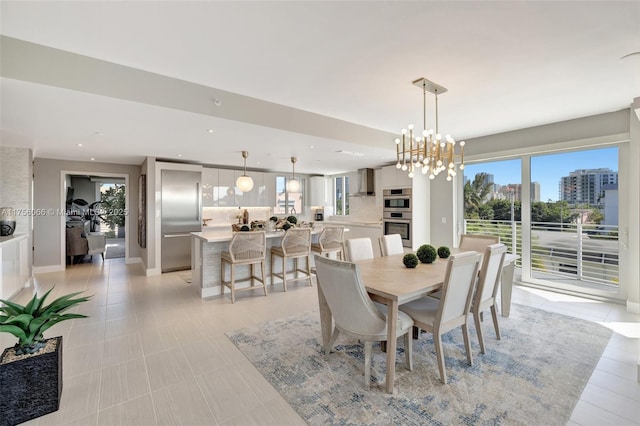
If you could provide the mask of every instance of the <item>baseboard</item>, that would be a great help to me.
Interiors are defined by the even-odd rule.
[[[131,257],[125,259],[125,263],[128,264],[142,263],[142,259],[139,257]]]
[[[162,273],[160,268],[151,268],[149,269],[145,269],[145,275],[148,276],[157,276],[162,274],[160,273]]]
[[[33,266],[33,273],[36,274],[65,271],[66,268],[65,265],[49,265],[47,266]]]
[[[636,302],[632,302],[628,300],[627,299],[626,306],[627,312],[638,314],[640,314],[640,303]]]

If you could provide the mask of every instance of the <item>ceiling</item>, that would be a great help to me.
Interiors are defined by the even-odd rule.
[[[138,164],[147,156],[217,165],[242,166],[241,150],[249,150],[248,168],[290,171],[290,156],[297,156],[296,172],[330,174],[394,162],[393,136],[411,122],[422,128],[422,91],[410,83],[423,76],[449,89],[439,97],[439,130],[460,140],[627,108],[640,93],[640,55],[624,56],[640,50],[640,1],[403,2],[306,2],[198,2],[172,1],[108,2],[1,2],[0,25],[2,37],[1,134],[3,145],[32,147],[35,157]],[[428,127],[435,127],[433,95],[427,94]],[[37,50],[39,63],[25,53],[34,44],[56,49]],[[131,77],[126,87],[117,83]],[[115,64],[125,66],[106,73]]]

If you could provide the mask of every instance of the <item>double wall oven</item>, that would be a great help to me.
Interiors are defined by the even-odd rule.
[[[411,188],[401,188],[399,189],[385,189],[383,192],[383,222],[385,235],[394,234],[400,234],[402,240],[403,246],[408,247],[412,246],[411,236],[412,232],[412,192]]]

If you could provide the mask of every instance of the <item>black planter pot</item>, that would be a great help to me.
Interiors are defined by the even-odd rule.
[[[0,359],[0,382],[2,386],[0,390],[0,426],[15,425],[58,410],[62,391],[62,336],[47,340],[57,340],[56,351],[37,355],[4,364],[1,363],[10,349],[5,349]]]

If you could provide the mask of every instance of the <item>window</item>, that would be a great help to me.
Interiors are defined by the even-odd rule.
[[[290,215],[303,214],[305,181],[306,180],[299,177],[296,179],[300,181],[300,188],[299,192],[288,192],[286,188],[287,178],[283,176],[276,176],[276,204],[274,208],[274,214],[285,215]]]
[[[349,200],[348,196],[349,192],[349,176],[340,176],[335,178],[335,199],[334,197],[335,213],[337,215],[349,215]]]

